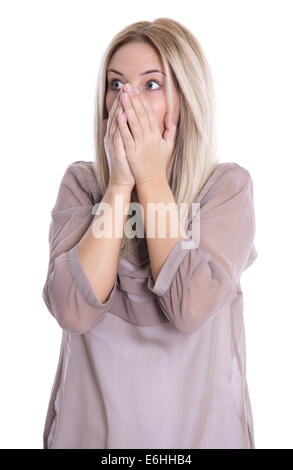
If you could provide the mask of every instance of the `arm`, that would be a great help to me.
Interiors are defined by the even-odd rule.
[[[196,248],[182,248],[180,238],[175,244],[160,270],[155,282],[150,275],[148,282],[148,288],[156,295],[162,311],[173,325],[182,332],[189,333],[199,329],[220,312],[222,307],[235,297],[241,274],[251,260],[251,253],[255,253],[253,242],[254,242],[255,223],[253,203],[253,189],[252,180],[249,172],[238,165],[227,168],[212,185],[201,204],[200,213],[200,242]],[[151,243],[153,247],[153,257],[159,255],[159,250],[155,251],[159,245],[154,238]],[[188,227],[191,231],[191,221]]]
[[[155,181],[137,184],[137,192],[139,201],[143,208],[145,233],[147,240],[150,263],[153,279],[156,280],[161,269],[164,263],[176,244],[182,238],[180,232],[185,234],[181,223],[177,206],[171,189],[166,178],[157,182]],[[171,203],[170,210],[160,212],[158,204],[158,217],[153,218],[149,217],[147,211],[148,203],[155,203],[153,204],[163,203],[165,208]],[[162,220],[165,217],[166,225],[166,234],[162,233],[161,237],[157,237],[159,226],[158,219]],[[174,222],[174,231],[175,237],[171,238],[171,234],[172,219]],[[154,237],[147,236],[152,230],[154,234]],[[177,226],[179,229],[176,231]]]
[[[96,215],[93,220],[90,226],[78,244],[78,250],[82,266],[92,286],[96,296],[101,302],[105,302],[109,295],[112,289],[116,279],[119,258],[123,235],[123,228],[127,218],[126,206],[130,203],[131,192],[126,186],[113,186],[108,187],[104,196],[101,202],[107,203],[111,208],[110,212],[104,212],[103,218],[104,226],[108,225],[113,228],[113,238],[95,238],[93,229],[94,225],[102,215]],[[115,196],[122,196],[122,201],[124,209],[124,217],[119,217],[119,206],[115,202]],[[116,239],[115,237],[116,228],[119,235]],[[116,217],[118,223],[116,227],[115,222]]]
[[[98,276],[92,271],[94,277],[85,273],[92,267],[86,263],[87,256],[83,256],[84,267],[79,256],[78,245],[85,233],[91,230],[91,225],[93,221],[93,201],[88,189],[91,185],[96,188],[96,176],[82,174],[80,162],[75,162],[66,169],[60,185],[56,202],[51,214],[51,220],[49,232],[49,265],[45,284],[42,293],[44,301],[49,311],[55,318],[61,327],[73,334],[82,334],[100,322],[111,305],[117,288],[117,277],[113,287],[113,273],[111,278],[109,267],[107,280],[109,284],[98,289]],[[111,196],[112,192],[107,192],[105,200]],[[111,260],[110,266],[115,266],[115,260]],[[112,289],[109,294],[110,282],[112,283]],[[97,259],[94,251],[91,257]],[[114,248],[116,257],[118,249],[116,244],[116,252]],[[104,276],[100,282],[104,285]],[[114,245],[118,240],[113,240]],[[101,263],[94,262],[99,266]]]

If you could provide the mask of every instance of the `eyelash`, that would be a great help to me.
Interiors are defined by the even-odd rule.
[[[150,80],[148,80],[147,83],[154,82],[158,85],[159,85],[159,88],[153,89],[149,89],[149,91],[156,91],[160,89],[161,88],[161,84],[156,80],[152,79]],[[120,80],[118,79],[114,79],[110,82],[110,86],[114,83],[112,82],[116,82],[116,81],[120,82]],[[111,87],[111,89],[115,91],[117,90],[119,91],[119,90],[117,87],[116,90],[115,89]]]

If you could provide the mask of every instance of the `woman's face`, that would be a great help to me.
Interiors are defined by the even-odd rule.
[[[138,88],[145,98],[153,108],[157,119],[161,134],[162,136],[165,128],[164,123],[165,115],[167,111],[167,100],[166,79],[164,74],[158,72],[144,73],[155,69],[163,72],[162,64],[158,55],[150,45],[144,43],[132,42],[122,46],[115,52],[110,61],[107,71],[107,80],[106,107],[109,114],[111,108],[119,92],[124,84],[128,83],[134,88]],[[179,101],[176,88],[172,80],[173,112],[171,118],[174,124],[177,125],[179,114]],[[109,70],[114,69],[116,72]]]

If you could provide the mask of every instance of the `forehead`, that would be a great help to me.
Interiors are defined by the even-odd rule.
[[[163,71],[162,61],[160,57],[154,49],[148,44],[144,43],[132,42],[121,46],[116,50],[108,64],[108,68],[114,68],[124,72],[117,67],[127,69],[131,68],[143,73],[146,69],[157,68]]]

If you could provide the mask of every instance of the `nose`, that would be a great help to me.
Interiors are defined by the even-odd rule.
[[[123,87],[125,91],[129,91],[129,92],[133,90],[133,88],[128,81],[124,86],[125,87]]]
[[[122,93],[122,89],[124,91],[130,91],[134,92],[136,87],[137,88],[139,87],[133,83],[134,84],[130,84],[130,82],[127,82],[125,85],[124,84],[120,90]]]

